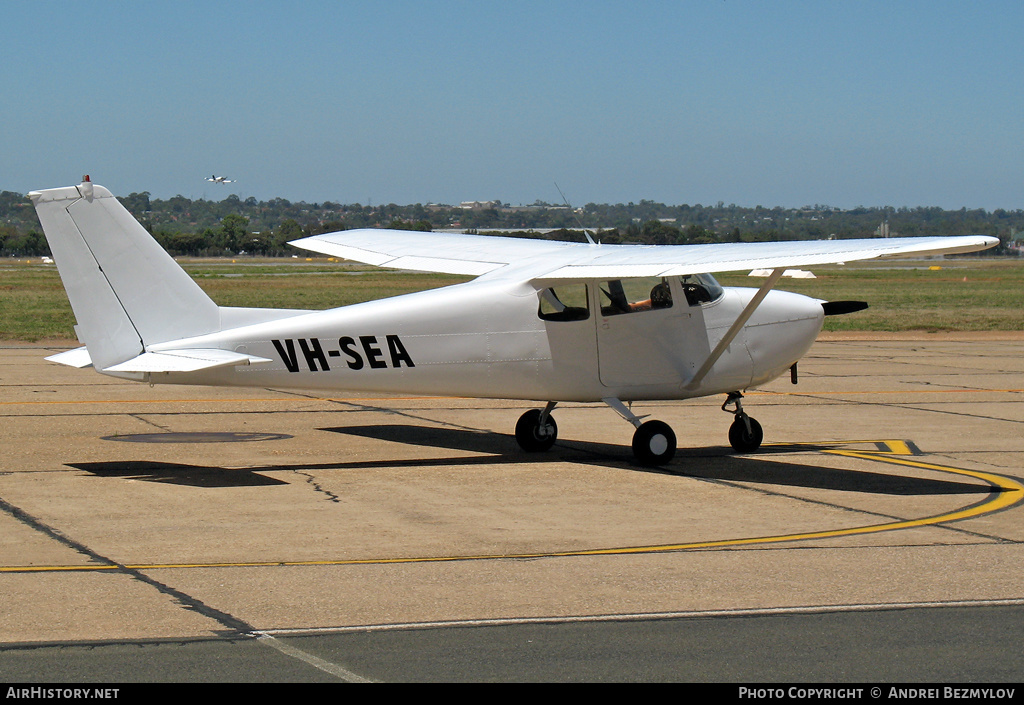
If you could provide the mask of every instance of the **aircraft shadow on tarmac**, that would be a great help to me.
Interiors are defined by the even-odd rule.
[[[144,461],[123,461],[68,463],[69,466],[100,477],[121,477],[127,479],[206,488],[287,485],[286,481],[260,474],[258,471],[267,468],[227,468],[142,460]]]
[[[322,428],[322,431],[420,447],[429,447],[475,453],[479,455],[348,461],[232,467],[173,463],[150,460],[68,463],[72,467],[96,476],[113,477],[206,488],[272,486],[289,483],[262,473],[328,470],[368,470],[399,467],[422,468],[562,461],[707,480],[907,496],[977,494],[987,494],[998,489],[990,485],[858,470],[846,470],[772,460],[771,455],[797,452],[811,454],[835,447],[813,445],[765,447],[755,456],[734,456],[728,447],[681,449],[669,466],[651,468],[633,465],[628,447],[600,442],[561,440],[547,453],[528,454],[521,451],[511,436],[467,429],[395,424],[395,425]]]
[[[550,461],[555,453],[559,459],[585,463],[624,466],[639,472],[654,472],[702,479],[909,496],[963,494],[987,494],[998,489],[990,485],[905,476],[896,474],[845,470],[767,460],[771,454],[819,452],[835,447],[810,445],[763,447],[756,456],[734,456],[731,447],[717,447],[688,450],[680,449],[672,463],[659,469],[633,465],[624,447],[612,444],[569,440],[561,441],[548,453],[524,455],[512,437],[464,429],[430,427],[406,425],[325,428],[321,430],[421,446],[428,446],[502,455],[521,463],[527,460]],[[461,459],[447,458],[444,464],[457,464]],[[497,462],[493,457],[484,462]]]

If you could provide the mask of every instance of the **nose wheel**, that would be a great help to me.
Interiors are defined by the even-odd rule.
[[[728,434],[731,446],[739,453],[748,453],[756,451],[760,446],[763,440],[763,429],[758,422],[743,411],[741,402],[742,394],[738,392],[731,392],[722,407],[723,411],[733,413],[735,417]],[[732,405],[736,405],[734,410],[728,409]]]

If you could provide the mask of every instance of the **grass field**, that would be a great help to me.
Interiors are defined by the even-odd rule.
[[[853,263],[848,265],[812,268],[815,279],[782,279],[776,288],[804,294],[826,300],[857,300],[869,302],[870,309],[862,312],[827,318],[824,330],[899,331],[1024,331],[1024,260],[985,258],[973,259],[959,258],[948,260],[911,261],[892,261],[885,263]],[[750,286],[759,280],[743,275],[730,274],[718,277],[723,285]]]
[[[909,261],[812,268],[816,279],[782,279],[777,288],[829,300],[864,300],[871,305],[867,311],[826,319],[825,331],[1024,331],[1024,260],[962,258],[949,260]],[[225,260],[221,259],[184,260],[180,262],[210,296],[220,305],[284,308],[323,309],[465,281],[466,277],[381,270],[320,259]],[[55,267],[32,260],[0,259],[0,341],[76,340],[73,331],[74,318]],[[718,276],[723,285],[758,287],[763,280],[736,273]]]

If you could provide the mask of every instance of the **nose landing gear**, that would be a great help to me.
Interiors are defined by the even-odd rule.
[[[730,443],[737,452],[744,453],[754,452],[759,448],[763,440],[763,429],[758,422],[743,411],[741,401],[742,395],[739,391],[728,393],[726,401],[722,404],[722,410],[734,414],[735,419],[730,428],[728,434]],[[728,409],[729,405],[735,405],[735,410]]]

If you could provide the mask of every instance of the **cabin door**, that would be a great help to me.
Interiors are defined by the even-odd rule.
[[[677,278],[638,278],[600,281],[594,288],[598,301],[595,306],[600,380],[607,387],[659,384],[683,384],[691,377],[710,352],[702,307],[688,305]]]

